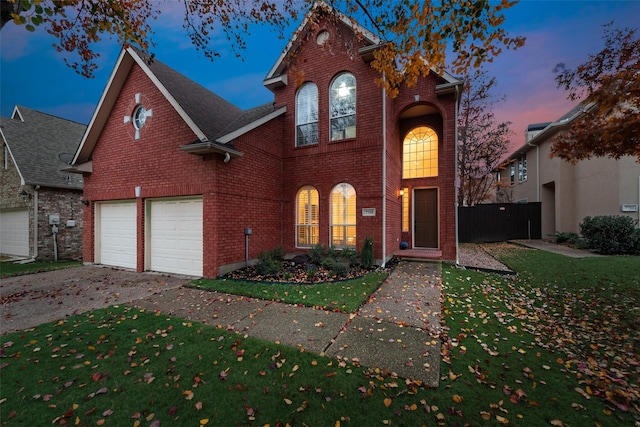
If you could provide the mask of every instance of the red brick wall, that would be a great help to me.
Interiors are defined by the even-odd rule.
[[[439,239],[443,259],[450,260],[456,260],[455,222],[455,94],[449,94],[437,96],[435,92],[436,86],[440,81],[440,77],[433,73],[419,82],[415,87],[403,87],[399,95],[394,101],[394,111],[395,117],[398,121],[397,138],[401,161],[402,142],[407,132],[416,125],[423,124],[431,127],[437,132],[439,139],[439,173],[437,177],[407,180],[402,181],[404,187],[408,187],[410,195],[412,188],[429,187],[438,189],[440,208],[439,216],[440,220]],[[419,104],[427,105],[435,109],[435,114],[402,120],[401,115],[408,107]],[[403,233],[403,238],[411,243],[411,233]],[[419,100],[414,99],[419,94]],[[410,223],[414,220],[410,217]]]
[[[210,265],[209,273],[213,273],[215,267],[241,262],[245,260],[245,228],[252,228],[252,233],[249,237],[249,260],[256,259],[260,251],[273,249],[282,246],[282,161],[281,157],[282,123],[281,119],[276,119],[244,135],[233,142],[235,147],[244,153],[244,157],[232,159],[227,165],[217,158],[215,170],[215,193],[207,197],[211,199],[206,210],[213,218],[205,217],[205,245],[215,245],[215,249],[211,248],[204,255],[216,257],[216,265]]]
[[[355,188],[357,199],[357,239],[356,248],[360,250],[365,238],[370,235],[373,239],[376,259],[381,257],[382,227],[382,90],[375,83],[378,74],[358,56],[357,51],[362,45],[354,39],[346,27],[337,28],[330,25],[321,25],[309,32],[288,70],[288,85],[275,91],[275,103],[289,105],[284,121],[283,157],[283,245],[286,250],[295,251],[295,200],[298,192],[304,185],[310,185],[318,189],[320,201],[320,244],[329,245],[330,208],[329,196],[333,187],[343,182],[351,184]],[[356,138],[329,142],[329,88],[334,78],[343,72],[350,72],[356,77]],[[298,87],[305,82],[313,82],[318,86],[319,130],[319,143],[313,146],[295,147],[295,97]],[[329,44],[320,47],[315,41],[317,33],[329,29],[331,35]],[[362,217],[362,208],[376,208],[376,217]]]

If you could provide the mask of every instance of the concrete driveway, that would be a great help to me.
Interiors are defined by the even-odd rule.
[[[21,330],[76,314],[115,304],[125,304],[158,293],[177,288],[189,282],[190,278],[151,273],[141,273],[99,266],[82,266],[71,268],[9,278],[0,280],[0,334]]]

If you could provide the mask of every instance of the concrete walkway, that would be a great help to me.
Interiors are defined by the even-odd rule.
[[[171,301],[169,314],[219,326],[254,337],[283,344],[330,357],[340,358],[416,380],[435,388],[438,384],[440,371],[440,323],[441,263],[405,262],[398,264],[387,280],[382,285],[355,314],[340,313],[189,288],[170,289],[133,302],[134,306],[152,310],[166,311],[167,301]]]
[[[587,250],[577,249],[542,240],[513,240],[510,242],[528,247],[551,252],[575,258],[592,257],[600,257],[601,255]]]

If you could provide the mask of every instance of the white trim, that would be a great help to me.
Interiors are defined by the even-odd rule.
[[[0,134],[4,143],[5,151],[5,153],[8,152],[11,158],[12,162],[16,169],[20,178],[20,185],[26,185],[26,182],[23,175],[20,170],[13,154],[5,136],[3,132],[2,133],[2,128],[0,128]],[[7,159],[5,155],[5,162],[7,162]]]
[[[121,73],[121,67],[125,58],[126,51],[123,49],[120,53],[116,61],[116,63],[109,78],[98,103],[81,141],[72,160],[71,165],[75,165],[79,160],[80,155],[84,150],[86,144],[89,139],[97,140],[108,117],[104,118],[100,126],[100,129],[94,128],[105,103],[113,85],[117,78]],[[120,86],[122,86],[131,66],[129,66],[126,72],[126,75],[121,77],[119,81],[121,81]],[[116,95],[111,97],[110,100],[113,104],[120,91],[118,87]],[[88,153],[83,160],[84,161],[88,160],[91,153]],[[94,149],[91,146],[91,151]],[[94,137],[94,133],[97,133]]]
[[[334,8],[324,1],[316,1],[301,23],[293,34],[294,34],[263,81],[263,84],[268,87],[267,82],[270,84],[279,76],[286,64],[287,55],[301,43],[300,40],[308,33],[311,16],[316,13],[317,8],[324,8],[334,13]],[[340,21],[353,29],[369,42],[375,45],[380,44],[380,38],[359,24],[354,20],[348,17],[341,12],[335,11]],[[283,83],[286,84],[286,79]]]
[[[384,86],[382,88],[382,166],[382,257],[381,266],[385,268],[386,262],[386,251],[387,209],[386,197],[387,193],[386,189],[387,179],[387,170],[386,172],[387,160],[386,158],[387,154],[387,134],[386,136],[387,128],[386,99],[386,90]],[[386,75],[383,70],[382,77],[384,82],[386,82]]]
[[[147,75],[150,79],[178,113],[184,121],[194,133],[200,141],[205,142],[209,140],[202,130],[198,127],[175,99],[159,80],[144,61],[142,60],[132,48],[127,48],[127,51]]]
[[[260,126],[285,113],[287,109],[285,105],[269,114],[238,129],[234,131],[220,137],[214,141],[219,143],[225,144]]]
[[[22,114],[19,109],[19,106],[15,105],[11,117],[12,121],[13,120],[16,118],[16,114],[18,116],[20,121],[23,122],[24,122],[24,117],[23,119]]]

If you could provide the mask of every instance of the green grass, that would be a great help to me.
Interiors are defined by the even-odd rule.
[[[2,261],[0,264],[0,278],[10,277],[28,274],[48,271],[66,268],[75,267],[82,265],[81,261],[64,261],[52,262],[38,261],[22,264],[17,264],[12,261]]]
[[[337,311],[352,312],[359,308],[362,304],[380,285],[387,278],[387,273],[379,272],[372,272],[360,278],[348,280],[315,284],[270,283],[223,279],[203,279],[192,282],[196,287],[239,295],[303,305]]]
[[[624,257],[594,258],[576,261],[554,254],[496,245],[493,249],[522,275],[511,277],[443,267],[443,315],[446,327],[443,343],[442,379],[438,389],[426,389],[412,382],[386,376],[374,370],[229,332],[210,326],[127,307],[110,307],[2,337],[0,408],[2,425],[49,425],[63,417],[71,425],[132,425],[149,426],[156,420],[162,425],[217,425],[305,425],[321,426],[398,425],[497,426],[508,422],[512,426],[562,425],[567,426],[632,426],[637,420],[625,405],[638,404],[638,367],[637,328],[629,319],[638,318],[639,258]]]

